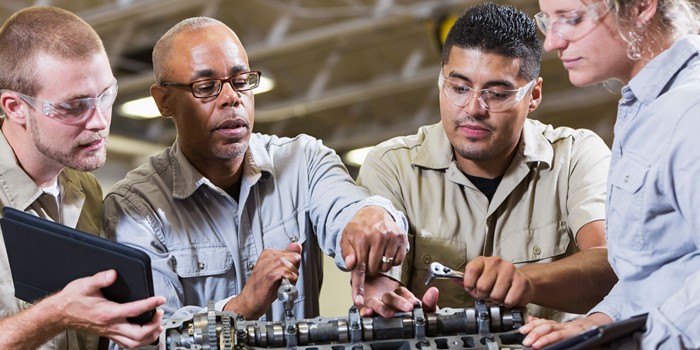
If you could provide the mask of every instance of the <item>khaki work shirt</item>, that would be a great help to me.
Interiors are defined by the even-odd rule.
[[[368,188],[370,192],[390,199],[396,208],[406,213],[409,223],[409,238],[412,248],[402,266],[389,272],[420,298],[428,288],[424,283],[430,263],[436,261],[461,272],[469,261],[479,256],[500,256],[520,267],[525,264],[549,262],[561,259],[579,251],[575,240],[577,231],[585,224],[605,217],[604,205],[610,152],[604,142],[591,131],[549,126],[528,118],[525,123],[519,149],[503,177],[491,201],[471,182],[459,168],[453,154],[453,150],[441,123],[420,128],[416,135],[394,138],[375,147],[366,158],[358,177],[358,183]],[[449,280],[436,280],[432,284],[440,289],[439,306],[458,308],[474,305],[473,299],[460,286]],[[530,315],[558,320],[569,319],[572,315],[528,304]]]
[[[17,163],[14,152],[3,135],[0,131],[0,209],[6,206],[13,207],[35,215],[92,233],[99,233],[100,208],[102,195],[100,186],[92,174],[77,171],[67,168],[61,172],[58,179],[62,201],[60,211],[57,207],[55,197],[43,192]],[[2,232],[0,230],[0,318],[4,318],[22,311],[32,305],[14,297],[14,288]],[[81,331],[69,330],[50,340],[38,349],[43,350],[72,350],[97,349],[98,336]]]

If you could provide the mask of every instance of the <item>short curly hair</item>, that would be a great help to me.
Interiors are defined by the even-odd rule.
[[[454,46],[465,49],[475,49],[483,52],[496,54],[521,60],[519,75],[529,81],[539,76],[542,51],[542,46],[538,36],[535,21],[524,13],[514,7],[487,2],[467,9],[459,19],[454,23],[447,36],[442,52],[442,66],[448,64],[450,53]]]

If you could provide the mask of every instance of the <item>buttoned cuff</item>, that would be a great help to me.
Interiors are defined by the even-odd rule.
[[[224,308],[227,303],[233,298],[237,296],[235,295],[234,295],[226,298],[215,303],[215,310],[218,311],[224,311]]]

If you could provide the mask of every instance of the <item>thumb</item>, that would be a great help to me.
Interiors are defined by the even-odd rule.
[[[354,270],[357,260],[356,253],[353,246],[345,237],[345,235],[342,236],[340,246],[341,250],[341,254],[344,260],[347,270]]]
[[[424,310],[429,312],[433,312],[437,310],[437,303],[439,296],[439,290],[435,287],[430,287],[425,293],[422,298],[422,302]]]
[[[113,269],[108,270],[99,272],[92,276],[91,281],[94,286],[99,289],[112,285],[116,281],[117,275],[116,271]]]
[[[287,247],[286,250],[301,254],[301,253],[303,249],[301,244],[297,242],[292,242],[294,243],[290,243]]]

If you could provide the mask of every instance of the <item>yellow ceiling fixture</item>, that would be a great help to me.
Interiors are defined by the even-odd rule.
[[[438,16],[436,20],[429,22],[432,35],[437,46],[438,52],[441,53],[448,33],[451,28],[458,18],[458,16],[451,14],[444,14],[439,16]]]

